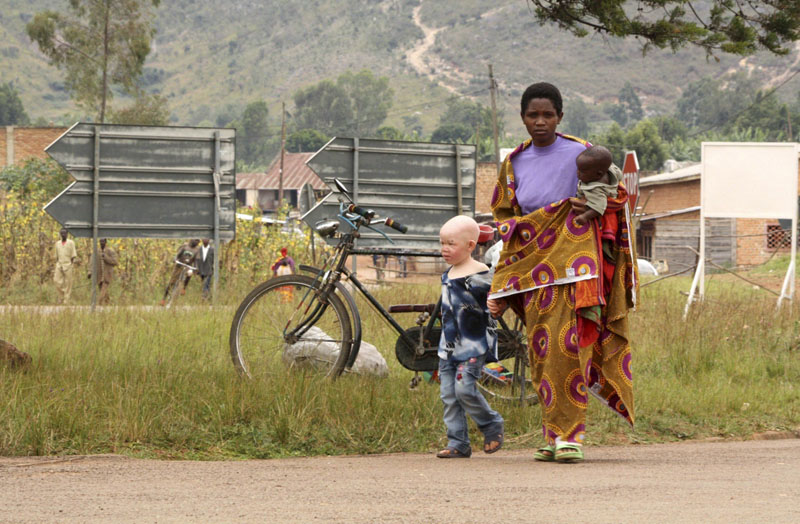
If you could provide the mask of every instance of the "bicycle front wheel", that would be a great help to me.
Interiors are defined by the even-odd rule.
[[[315,279],[302,275],[289,275],[274,278],[257,286],[240,304],[233,319],[229,339],[230,351],[233,363],[240,375],[255,379],[267,380],[278,377],[289,369],[311,369],[331,377],[340,375],[347,361],[352,344],[350,319],[343,303],[339,297],[332,293],[323,301],[318,294],[319,284]]]
[[[176,299],[178,295],[184,280],[186,276],[186,268],[183,268],[180,273],[178,278],[170,290],[168,296],[168,300],[166,304],[166,309],[168,309],[172,306]]]

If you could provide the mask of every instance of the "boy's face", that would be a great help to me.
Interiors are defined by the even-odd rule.
[[[586,183],[594,182],[599,180],[605,175],[605,170],[598,164],[589,159],[581,158],[576,159],[578,178],[581,182]]]
[[[463,262],[469,258],[475,246],[475,242],[467,239],[465,235],[446,229],[440,232],[441,253],[444,260],[450,265],[457,265]]]

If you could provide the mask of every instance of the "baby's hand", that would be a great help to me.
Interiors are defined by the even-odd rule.
[[[487,299],[487,305],[488,309],[493,318],[497,318],[502,316],[503,312],[508,308],[508,304],[506,300],[502,298],[497,299]]]
[[[586,214],[581,214],[577,216],[576,216],[574,220],[579,226],[583,226],[587,224],[588,220],[588,218],[584,215]]]

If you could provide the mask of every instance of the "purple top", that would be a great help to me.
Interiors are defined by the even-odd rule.
[[[514,174],[516,198],[524,214],[528,214],[546,205],[576,195],[578,180],[577,176],[576,157],[587,148],[578,142],[557,135],[555,143],[545,147],[538,147],[532,144],[511,159]]]

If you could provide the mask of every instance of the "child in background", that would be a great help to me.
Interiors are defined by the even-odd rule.
[[[609,150],[602,146],[594,146],[584,151],[577,156],[576,161],[579,182],[578,184],[577,197],[586,199],[586,211],[577,216],[574,220],[580,225],[584,225],[593,219],[601,216],[605,213],[608,197],[617,198],[617,188],[619,181],[610,169],[612,162],[612,156]]]
[[[448,445],[436,454],[440,458],[469,458],[471,453],[466,415],[470,415],[484,436],[484,453],[494,453],[503,446],[504,421],[500,414],[493,410],[477,388],[476,383],[480,378],[488,351],[496,355],[497,339],[495,322],[489,315],[486,302],[492,279],[492,274],[486,265],[473,259],[471,255],[476,246],[479,235],[479,226],[472,218],[465,216],[456,216],[444,224],[440,231],[441,251],[443,259],[452,266],[442,276],[442,332],[438,350],[439,362],[440,394],[444,407],[444,420],[447,431]]]

